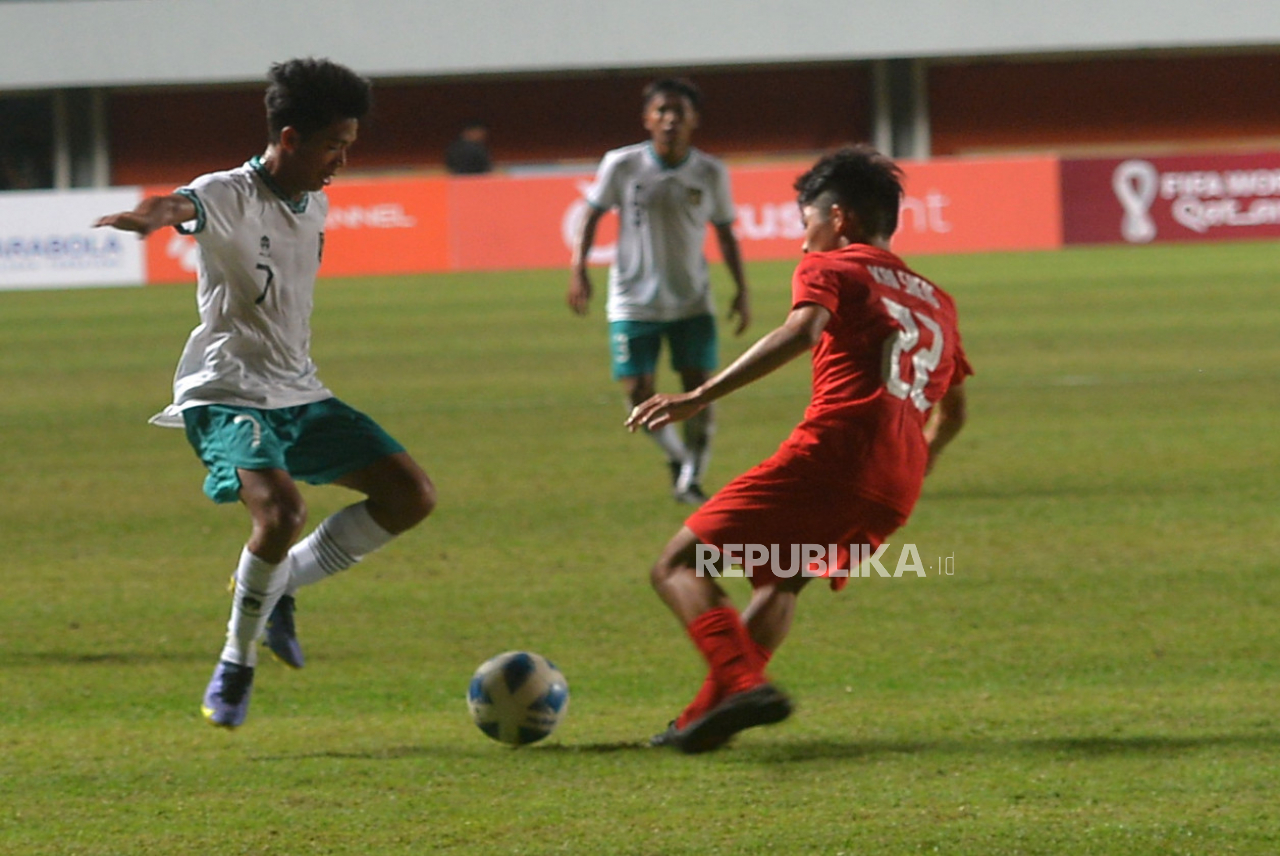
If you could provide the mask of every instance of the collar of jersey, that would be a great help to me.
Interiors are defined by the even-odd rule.
[[[694,152],[691,146],[684,159],[677,164],[673,165],[669,165],[659,156],[654,147],[652,141],[647,143],[648,152],[655,162],[665,171],[673,171],[681,167],[688,162]]]
[[[303,193],[300,200],[290,199],[284,192],[268,171],[259,156],[253,156],[248,163],[264,183],[293,213],[300,214],[306,211],[310,197],[310,193]]]

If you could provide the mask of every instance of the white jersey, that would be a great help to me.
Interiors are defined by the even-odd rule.
[[[707,263],[703,250],[707,222],[725,226],[735,219],[727,169],[720,160],[693,148],[683,162],[673,168],[663,164],[649,142],[611,150],[603,157],[595,182],[586,194],[587,202],[599,210],[618,209],[619,231],[615,263],[610,267],[607,313],[608,320],[671,321],[714,312]]]
[[[299,201],[288,200],[256,157],[237,169],[203,175],[175,192],[194,201],[198,214],[195,223],[179,226],[178,231],[195,236],[199,245],[198,308],[201,323],[191,332],[175,375],[173,411],[206,404],[222,404],[271,409],[300,405],[333,397],[319,380],[310,355],[310,321],[315,281],[322,255],[328,202],[323,192],[306,193]]]

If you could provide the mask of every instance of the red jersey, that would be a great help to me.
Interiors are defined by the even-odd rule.
[[[813,392],[805,417],[783,445],[796,453],[822,459],[833,481],[861,496],[908,515],[919,496],[929,452],[922,430],[930,410],[952,386],[973,373],[961,346],[954,301],[947,293],[912,271],[892,252],[857,243],[842,249],[806,255],[795,271],[792,284],[792,307],[817,303],[832,314],[813,353]]]

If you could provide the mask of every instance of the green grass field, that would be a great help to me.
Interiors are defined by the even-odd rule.
[[[955,294],[972,363],[970,424],[940,463],[911,522],[895,540],[915,543],[926,562],[954,555],[955,575],[856,580],[839,596],[813,585],[771,673],[798,701],[788,723],[745,733],[726,751],[692,758],[643,747],[696,690],[703,670],[695,651],[648,587],[647,568],[684,515],[666,494],[666,468],[652,444],[622,431],[624,406],[608,375],[601,307],[585,322],[563,308],[566,271],[327,281],[319,290],[314,351],[325,381],[401,438],[437,481],[442,502],[430,521],[345,575],[302,592],[298,625],[310,662],[300,673],[263,658],[248,724],[230,734],[203,724],[198,703],[220,645],[228,604],[224,586],[248,527],[241,508],[212,506],[200,493],[202,470],[180,434],[144,424],[167,400],[172,369],[195,316],[191,288],[0,293],[0,574],[0,854],[973,854],[1269,854],[1280,851],[1280,606],[1277,425],[1280,355],[1275,243],[921,258],[915,265]],[[556,659],[572,685],[569,717],[544,744],[513,751],[487,739],[468,721],[463,691],[479,661],[515,647]],[[808,367],[800,361],[723,401],[712,489],[770,453],[797,420],[807,399]],[[728,359],[785,316],[790,264],[752,267],[757,323],[746,339],[723,342]],[[324,487],[306,490],[313,523],[353,496]]]

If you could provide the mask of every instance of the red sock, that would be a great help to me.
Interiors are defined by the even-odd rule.
[[[712,667],[696,697],[676,720],[676,727],[681,728],[704,715],[717,705],[728,695],[759,684],[763,679],[763,670],[772,656],[772,652],[756,643],[745,631],[740,619],[732,609],[719,608],[699,616],[689,627],[690,634]],[[725,642],[703,642],[713,637],[723,638],[726,630],[722,625],[727,622],[724,616],[711,617],[716,612],[727,613],[727,620],[741,629],[746,642],[744,657],[752,676],[746,685],[731,689],[731,684],[719,679],[709,648]],[[738,674],[736,664],[732,674]]]
[[[709,672],[706,677],[702,686],[694,699],[677,718],[675,723],[677,728],[682,729],[711,710],[723,699],[724,694],[721,687],[715,680],[713,673]]]
[[[757,665],[759,671],[762,673],[770,661],[774,652],[764,647],[752,639],[751,642],[751,652]]]

